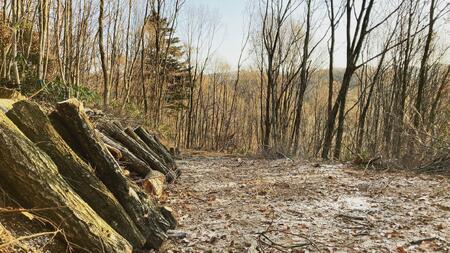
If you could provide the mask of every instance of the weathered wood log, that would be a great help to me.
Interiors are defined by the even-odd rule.
[[[138,174],[142,177],[145,177],[153,172],[149,165],[137,157],[126,148],[115,140],[113,140],[102,133],[98,131],[97,134],[100,136],[104,143],[109,145],[117,149],[122,153],[124,161],[125,161],[124,166],[131,171],[132,171]]]
[[[152,135],[157,143],[159,144],[161,148],[163,148],[166,152],[170,153],[168,148],[162,143],[158,137],[159,136],[153,135]]]
[[[131,252],[132,248],[130,244],[112,228],[85,202],[72,189],[59,173],[57,167],[50,158],[25,136],[12,127],[4,114],[0,112],[0,145],[2,149],[0,153],[0,183],[4,189],[11,193],[24,208],[48,208],[48,210],[40,212],[40,216],[51,221],[60,227],[73,248],[92,252]]]
[[[104,121],[97,122],[97,128],[101,131],[106,135],[116,140],[125,146],[129,150],[139,158],[149,164],[151,168],[160,172],[166,175],[167,182],[172,182],[176,177],[175,173],[170,169],[169,169],[131,137],[126,134],[119,128],[114,123],[103,120]]]
[[[172,156],[165,147],[158,142],[147,130],[142,127],[137,127],[134,131],[140,138],[143,142],[157,153],[160,155],[165,162],[167,164],[174,170],[178,169],[177,168],[176,163]]]
[[[146,193],[158,199],[161,197],[164,191],[165,181],[165,177],[162,173],[155,171],[155,173],[150,174],[145,177],[142,181],[142,186]]]
[[[168,220],[171,225],[170,229],[175,229],[177,226],[177,221],[173,214],[173,210],[170,208],[166,206],[162,206],[161,208],[160,206],[160,211],[165,218],[167,220]]]
[[[6,113],[6,114],[23,133],[52,159],[57,166],[60,173],[73,189],[80,195],[82,199],[94,209],[102,218],[124,237],[136,248],[144,247],[145,241],[144,237],[119,203],[108,189],[95,175],[94,170],[74,153],[53,127],[49,119],[41,109],[38,104],[24,100],[14,104],[12,109]]]
[[[105,145],[106,146],[108,150],[111,154],[117,161],[122,159],[123,157],[123,156],[122,152],[118,149],[112,146],[107,144],[106,142]]]
[[[137,142],[142,147],[150,153],[156,158],[165,166],[169,168],[170,168],[161,155],[155,150],[154,150],[150,147],[135,133],[131,127],[128,127],[123,130],[126,134]]]
[[[97,175],[114,195],[147,240],[146,247],[153,248],[159,248],[164,240],[167,239],[166,231],[170,225],[159,212],[154,204],[149,200],[147,195],[135,184],[124,175],[119,165],[114,159],[96,133],[93,126],[84,112],[83,106],[77,99],[71,99],[57,104],[57,111],[60,121],[72,136],[71,139],[77,142],[77,148],[81,150],[84,157],[94,168]]]
[[[132,153],[127,149],[120,144],[98,131],[98,134],[105,143],[121,151],[124,156],[125,162],[123,165],[128,169],[131,169],[131,171],[136,172],[141,176],[145,178],[138,181],[146,193],[153,197],[160,198],[163,193],[164,189],[165,179],[165,175],[160,172],[153,170],[144,162],[138,158]]]

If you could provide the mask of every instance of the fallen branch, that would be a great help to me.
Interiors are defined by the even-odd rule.
[[[13,245],[21,241],[30,239],[38,237],[50,235],[53,237],[54,237],[59,233],[62,231],[58,230],[56,231],[50,232],[46,232],[38,233],[26,236],[22,236],[14,239],[3,244],[0,244],[0,250],[12,245]]]
[[[266,231],[259,233],[258,240],[262,243],[281,252],[291,252],[287,250],[313,245],[313,243],[310,239],[303,235],[288,232],[276,230],[266,230]],[[284,233],[282,234],[298,237],[303,239],[307,241],[306,242],[302,242],[289,245],[284,245],[273,241],[267,234],[271,233],[273,232]]]
[[[424,242],[437,240],[442,241],[443,241],[443,240],[437,237],[429,237],[431,238],[427,238],[416,240],[409,242],[410,245],[419,245]]]

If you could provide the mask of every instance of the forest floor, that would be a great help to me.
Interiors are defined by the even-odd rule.
[[[178,162],[183,173],[177,184],[169,186],[166,204],[172,207],[179,220],[179,226],[173,234],[173,238],[163,247],[162,252],[355,252],[450,252],[450,179],[442,176],[420,175],[396,171],[367,170],[355,168],[349,165],[324,165],[305,163],[288,160],[266,160],[219,157],[191,157]]]

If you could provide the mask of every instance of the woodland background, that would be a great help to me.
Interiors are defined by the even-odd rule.
[[[412,164],[429,160],[449,152],[450,96],[449,92],[450,72],[446,35],[450,21],[448,0],[419,1],[397,0],[392,1],[374,0],[260,0],[250,1],[244,24],[246,33],[243,37],[241,55],[237,63],[227,63],[216,56],[214,40],[220,32],[220,20],[207,8],[185,8],[186,0],[98,0],[2,0],[0,16],[0,85],[16,89],[37,100],[52,102],[77,97],[89,105],[129,120],[143,122],[162,134],[177,147],[225,152],[332,159],[364,159],[380,157]],[[345,68],[336,68],[337,32],[345,33]]]

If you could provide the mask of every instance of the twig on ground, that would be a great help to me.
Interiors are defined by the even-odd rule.
[[[416,240],[409,242],[410,245],[419,245],[424,242],[428,241],[432,241],[437,240],[446,242],[440,238],[436,237],[429,237],[431,238],[427,238]]]
[[[381,159],[381,156],[380,156],[370,159],[366,165],[365,170],[367,170],[369,166],[375,162],[376,161]]]
[[[54,236],[62,231],[58,230],[55,230],[57,231],[50,232],[46,232],[38,233],[26,236],[22,236],[14,239],[5,243],[0,245],[0,249],[2,249],[24,240],[26,240],[38,237],[50,235]]]
[[[272,218],[268,226],[265,231],[258,233],[258,248],[264,252],[264,250],[261,244],[266,246],[277,250],[281,252],[291,252],[287,250],[308,246],[312,246],[319,251],[320,251],[316,244],[306,236],[302,234],[297,234],[285,231],[274,229],[272,229],[274,222],[274,211],[272,211]],[[285,236],[289,236],[301,238],[305,240],[305,242],[301,242],[288,245],[278,243],[273,240],[267,235],[271,233],[281,233],[285,235]]]

